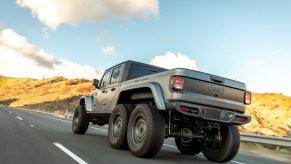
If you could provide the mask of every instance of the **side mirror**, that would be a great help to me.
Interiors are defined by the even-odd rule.
[[[95,88],[99,89],[99,80],[98,79],[94,79],[93,82],[93,86],[94,84]]]

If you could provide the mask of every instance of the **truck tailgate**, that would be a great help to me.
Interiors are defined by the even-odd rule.
[[[178,100],[202,105],[206,106],[232,110],[234,111],[245,112],[245,107],[244,100],[246,89],[246,84],[233,80],[201,72],[185,69],[172,69],[174,75],[178,76],[182,76],[184,79],[184,87],[180,95],[183,96],[179,98],[179,93],[177,92],[173,95],[172,100]]]
[[[244,95],[245,91],[241,89],[236,88],[227,86],[222,84],[217,84],[212,82],[195,79],[189,78],[184,78],[184,91],[186,92],[190,92],[207,96],[215,97],[219,98],[233,101],[241,103],[245,102],[244,101]],[[185,93],[183,94],[188,94],[186,93]]]

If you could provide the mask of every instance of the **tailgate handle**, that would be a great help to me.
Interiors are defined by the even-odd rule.
[[[211,76],[210,78],[212,82],[219,83],[220,84],[224,84],[224,78],[216,76]]]

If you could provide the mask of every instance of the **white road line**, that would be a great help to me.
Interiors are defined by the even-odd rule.
[[[166,144],[163,144],[163,146],[165,146],[173,148],[177,148],[178,147]]]
[[[24,111],[32,114],[38,115],[52,119],[57,120],[64,122],[71,123],[71,121],[68,121],[56,118],[44,115],[32,112],[28,111]]]
[[[94,127],[89,126],[89,128],[90,128],[102,131],[104,132],[108,132],[108,130],[106,130]]]
[[[177,147],[175,146],[170,145],[166,144],[163,144],[163,146],[169,147],[177,149]],[[199,153],[199,155],[204,155],[201,153]]]
[[[55,147],[56,146],[63,151],[72,158],[80,164],[87,164],[87,162],[86,162],[73,153],[69,150],[60,144],[58,143],[54,143]]]
[[[32,127],[34,127],[34,125],[29,125]]]
[[[244,163],[236,161],[232,161],[234,160],[230,161],[231,162],[239,164],[246,164]]]
[[[56,118],[52,117],[39,114],[37,114],[42,116],[45,117],[56,120],[68,123],[72,123],[69,121],[68,121]]]
[[[44,115],[32,112],[28,111],[25,112],[31,113],[37,115],[38,115],[52,119],[64,122],[72,124],[71,123],[73,122],[69,121],[68,121],[56,118]],[[102,129],[94,127],[89,126],[89,128],[90,128],[102,131],[107,132],[109,131]]]
[[[13,112],[9,111],[10,114],[13,114],[11,113]]]
[[[23,120],[21,117],[17,116],[17,117],[19,120]]]

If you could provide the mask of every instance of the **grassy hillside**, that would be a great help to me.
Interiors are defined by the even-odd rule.
[[[0,105],[5,105],[15,107],[20,107],[63,114],[67,108],[72,112],[77,107],[80,96],[88,94],[95,89],[91,82],[85,79],[76,79],[70,80],[63,77],[56,77],[40,80],[25,78],[12,78],[0,76]],[[281,94],[259,94],[253,93],[253,104],[247,107],[246,114],[251,115],[252,119],[251,123],[244,126],[240,127],[240,131],[276,136],[280,136],[291,137],[291,97],[285,96]]]
[[[70,80],[63,77],[56,77],[40,80],[25,78],[12,78],[0,76],[0,104],[15,107],[21,107],[57,113],[63,114],[67,108],[72,111],[77,107],[80,96],[88,94],[95,89],[91,82],[85,79],[76,79]]]
[[[248,106],[247,109],[246,114],[251,115],[252,119],[251,123],[241,127],[241,131],[247,132],[251,132],[273,136],[278,136],[291,137],[291,97],[286,96],[281,94],[267,93],[263,94],[259,94],[253,93],[252,105]]]

